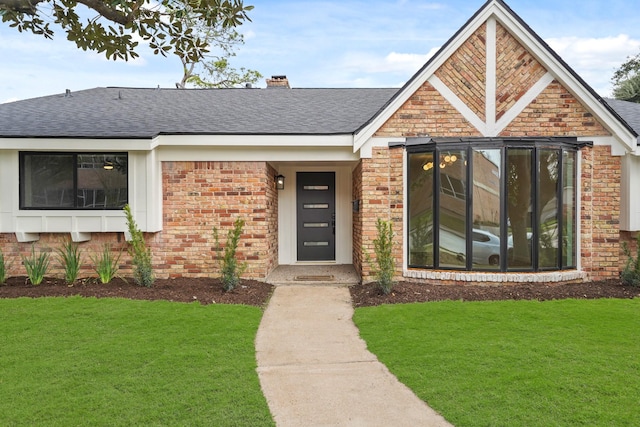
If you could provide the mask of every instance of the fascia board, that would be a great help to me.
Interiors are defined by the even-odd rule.
[[[584,84],[580,81],[549,51],[550,47],[543,46],[536,37],[508,12],[498,6],[495,10],[495,17],[499,23],[505,27],[547,70],[556,79],[590,111],[629,151],[634,151],[637,143],[637,137],[614,116],[603,105]]]
[[[20,150],[43,151],[69,151],[73,152],[92,151],[102,152],[103,151],[149,151],[151,148],[151,139],[97,139],[75,138],[0,138],[0,150]]]
[[[494,3],[476,15],[474,19],[469,22],[451,39],[438,51],[434,57],[428,61],[426,65],[402,88],[400,92],[378,116],[359,132],[355,135],[354,144],[354,152],[358,151],[369,138],[400,108],[451,56],[480,26],[484,24],[495,11],[496,4]]]
[[[228,146],[237,147],[241,146],[252,147],[349,147],[353,146],[353,134],[342,134],[340,135],[161,135],[154,138],[151,144],[152,149],[157,147],[166,146]]]

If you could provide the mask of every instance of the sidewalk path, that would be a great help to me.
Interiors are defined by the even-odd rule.
[[[353,312],[348,287],[318,285],[277,286],[265,312],[257,334],[256,345],[259,378],[271,411],[278,426],[451,426],[395,378],[367,349],[352,321]]]

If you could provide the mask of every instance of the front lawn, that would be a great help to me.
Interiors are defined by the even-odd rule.
[[[357,308],[354,319],[370,350],[404,383],[431,406],[457,427],[474,426],[640,426],[640,300],[592,300],[467,302],[453,301]]]
[[[170,425],[261,426],[274,424],[260,387],[256,369],[254,341],[262,313],[260,308],[235,305],[208,305],[177,303],[70,297],[71,298],[0,299],[0,426],[72,426],[86,425],[97,426]]]

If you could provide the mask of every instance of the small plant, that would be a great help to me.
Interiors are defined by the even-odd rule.
[[[121,250],[116,257],[114,256],[109,244],[104,244],[102,253],[96,257],[91,257],[95,270],[98,275],[100,282],[103,284],[109,283],[117,275],[118,265],[121,255]]]
[[[78,245],[70,240],[67,240],[64,244],[61,249],[58,249],[58,258],[65,271],[65,280],[66,284],[70,285],[74,283],[78,276],[81,265],[81,252]]]
[[[0,284],[4,284],[6,280],[7,276],[8,265],[6,264],[3,252],[0,249]]]
[[[627,242],[624,242],[623,247],[624,253],[628,258],[624,269],[621,276],[623,283],[630,285],[636,286],[640,286],[640,233],[637,233],[636,238],[636,257],[634,258],[628,245]]]
[[[237,219],[234,223],[234,228],[228,232],[226,245],[223,247],[220,245],[218,231],[214,226],[213,232],[215,243],[216,251],[223,251],[222,257],[217,257],[220,261],[221,278],[225,291],[230,291],[234,289],[240,281],[240,277],[247,267],[247,263],[238,263],[236,252],[245,221],[241,219]]]
[[[375,275],[378,287],[384,295],[388,295],[392,290],[394,283],[393,279],[395,271],[393,255],[393,231],[391,222],[378,219],[376,224],[377,232],[377,238],[373,240],[374,245],[374,249],[376,256],[376,264],[374,265],[369,254],[365,252],[365,257],[371,266],[373,274]]]
[[[22,256],[22,261],[27,273],[30,282],[35,286],[40,285],[49,268],[50,260],[50,255],[46,252],[41,252],[36,256],[34,245],[32,245],[31,254],[29,257]]]
[[[134,219],[129,205],[125,205],[124,210],[126,216],[128,229],[131,239],[129,243],[129,251],[132,257],[134,281],[140,286],[151,287],[155,279],[152,267],[152,257],[150,249],[146,245],[142,231],[137,226]]]

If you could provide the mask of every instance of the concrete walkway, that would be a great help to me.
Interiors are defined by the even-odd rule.
[[[256,344],[259,379],[277,426],[451,426],[430,408],[394,377],[367,349],[352,321],[353,311],[348,288],[343,286],[313,285],[277,286],[264,315],[257,334]]]

